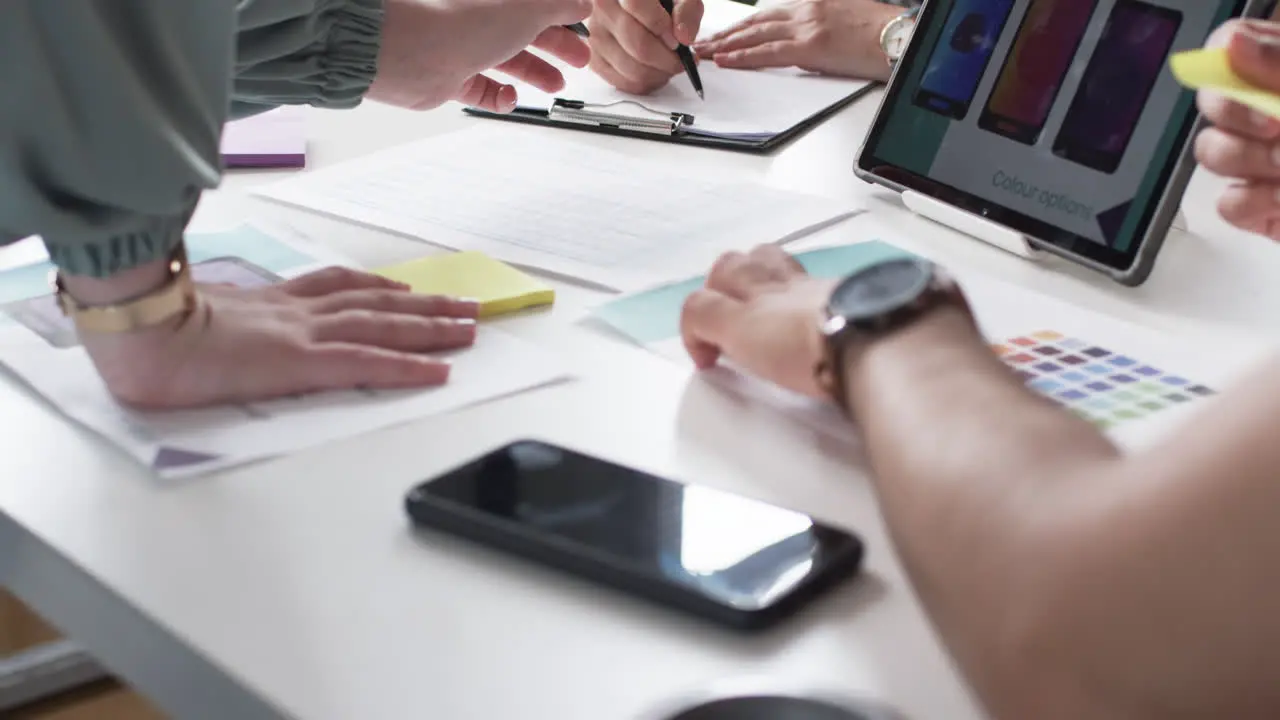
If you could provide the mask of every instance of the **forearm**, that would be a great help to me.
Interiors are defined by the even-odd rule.
[[[228,102],[228,84],[234,40],[234,12],[231,3],[203,2],[162,3],[139,0],[15,0],[0,4],[0,83],[9,95],[0,116],[0,226],[8,236],[41,235],[54,261],[66,275],[108,276],[164,259],[178,242],[202,190],[216,185],[220,176],[218,145]]]
[[[962,312],[948,309],[933,313],[916,324],[872,346],[861,358],[851,358],[847,372],[849,401],[862,430],[888,526],[915,586],[946,641],[976,685],[989,697],[1005,693],[1006,673],[1020,662],[1032,619],[1039,612],[1036,579],[1055,559],[1045,541],[1061,508],[1051,499],[1056,493],[1117,459],[1117,451],[1096,429],[1024,388],[1019,380],[993,354]]]
[[[358,104],[367,92],[376,72],[384,13],[382,0],[241,0],[237,13],[238,39],[234,78],[232,113],[239,118],[279,105],[302,104],[328,108],[350,108]]]

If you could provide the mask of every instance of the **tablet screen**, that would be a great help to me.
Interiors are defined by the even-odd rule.
[[[916,37],[903,61],[858,161],[861,169],[991,219],[1034,238],[1121,271],[1130,268],[1195,122],[1194,95],[1178,86],[1167,65],[1170,53],[1202,46],[1213,28],[1245,10],[1246,0],[930,0],[921,15]]]

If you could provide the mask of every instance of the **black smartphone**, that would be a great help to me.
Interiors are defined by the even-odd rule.
[[[542,442],[527,440],[505,446],[412,489],[406,497],[406,508],[414,525],[449,533],[739,629],[763,629],[793,613],[825,589],[859,572],[864,548],[858,536],[820,523],[807,515],[710,488],[682,484]]]
[[[1112,11],[1053,147],[1055,155],[1103,173],[1112,174],[1118,169],[1155,85],[1166,66],[1170,50],[1182,23],[1182,13],[1176,10],[1133,0],[1119,0]]]
[[[981,128],[1027,145],[1036,144],[1093,16],[1098,0],[1032,0],[1020,27],[979,122]]]
[[[932,51],[913,100],[917,106],[956,120],[965,118],[1013,7],[1013,0],[957,0],[950,10],[941,36]]]

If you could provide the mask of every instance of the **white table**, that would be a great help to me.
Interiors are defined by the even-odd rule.
[[[510,331],[576,356],[584,379],[196,481],[164,485],[101,441],[72,425],[11,380],[0,385],[0,580],[168,712],[182,718],[339,720],[399,718],[596,720],[637,717],[715,681],[753,675],[886,700],[913,718],[974,719],[982,715],[925,621],[890,547],[869,487],[849,451],[737,402],[657,358],[572,324],[594,293],[564,285],[554,312],[502,323]],[[466,457],[531,433],[662,474],[747,493],[857,529],[869,543],[865,577],[770,634],[747,639],[455,541],[414,539],[400,507],[405,489]],[[1280,270],[1268,244],[1215,225],[1210,208],[1218,181],[1204,177],[1195,184],[1189,209],[1192,225],[1214,239],[1186,238],[1170,246],[1150,284],[1134,292],[1079,271],[1036,267],[906,214],[891,198],[873,198],[876,209],[942,261],[984,270],[1109,313],[1173,328],[1203,321],[1267,329],[1268,279]],[[878,96],[855,105],[774,157],[754,157],[585,135],[580,139],[683,164],[728,167],[783,187],[836,195],[869,192],[849,171]],[[258,218],[286,221],[371,266],[424,254],[424,245],[248,200],[241,189],[272,175],[237,175],[204,202],[196,221],[203,229]],[[348,113],[313,113],[313,167],[472,123],[452,108],[421,116],[370,106]],[[0,253],[0,264],[18,261],[21,249]]]

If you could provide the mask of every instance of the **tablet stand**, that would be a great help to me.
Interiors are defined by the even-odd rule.
[[[902,193],[902,199],[906,207],[916,214],[970,236],[1000,249],[1028,260],[1038,259],[1039,253],[1022,234],[989,220],[967,212],[917,192],[908,190]]]

